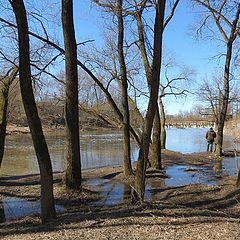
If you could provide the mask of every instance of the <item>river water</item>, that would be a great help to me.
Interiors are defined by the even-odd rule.
[[[122,165],[123,151],[123,137],[121,132],[105,132],[104,134],[101,132],[91,132],[87,133],[81,134],[81,155],[82,169],[96,168],[108,166],[117,166]],[[32,143],[31,137],[28,133],[24,135],[9,135],[6,139],[6,146],[2,166],[0,170],[0,176],[9,175],[17,175],[39,173],[37,161]],[[208,129],[200,128],[191,128],[183,129],[169,128],[167,131],[167,141],[166,145],[167,149],[184,153],[201,152],[206,151],[206,145],[205,134]],[[46,137],[52,161],[53,171],[60,171],[64,170],[65,141],[64,138],[63,133],[56,130],[50,134],[48,133]],[[138,156],[138,149],[136,145],[132,144],[132,148],[131,153],[133,161],[136,161]],[[231,148],[232,140],[225,137],[224,148]]]
[[[82,169],[98,168],[108,166],[117,166],[122,165],[123,151],[123,137],[121,132],[86,132],[81,135],[81,155]],[[24,135],[11,135],[7,136],[5,153],[0,173],[0,178],[9,175],[21,175],[39,173],[37,162],[30,134]],[[194,168],[193,166],[179,165],[169,167],[165,170],[168,178],[157,180],[147,180],[146,185],[146,199],[153,199],[152,189],[156,186],[167,187],[181,186],[185,185],[203,183],[201,184],[217,185],[219,180],[219,175],[215,173],[212,169],[197,167],[194,172],[185,170],[190,168]],[[191,128],[183,129],[169,128],[167,131],[167,149],[184,153],[205,152],[207,146],[205,138],[207,128]],[[93,179],[88,181],[88,185],[93,186],[99,185],[102,189],[100,192],[101,199],[96,204],[105,206],[119,204],[125,199],[129,199],[131,190],[129,185],[109,181],[105,179]],[[8,220],[35,214],[40,212],[40,203],[28,201],[14,197],[2,198],[2,209],[5,214],[1,216],[0,210],[0,221]],[[64,170],[65,140],[62,132],[56,131],[46,135],[46,137],[52,161],[54,172]],[[220,169],[221,174],[232,175],[236,174],[236,160],[233,158],[225,158],[222,162]],[[138,149],[136,145],[132,144],[132,160],[136,162],[138,155]],[[224,149],[232,149],[233,140],[226,137],[224,143]],[[57,211],[63,211],[64,207],[56,205]]]

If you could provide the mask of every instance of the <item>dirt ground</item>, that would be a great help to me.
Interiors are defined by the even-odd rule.
[[[108,239],[154,239],[181,240],[219,239],[223,240],[240,239],[240,190],[235,187],[234,182],[234,178],[230,177],[221,178],[219,186],[196,185],[192,185],[180,187],[169,187],[155,186],[152,190],[153,197],[151,201],[146,201],[140,204],[132,205],[130,199],[124,201],[120,204],[112,206],[101,206],[93,203],[101,198],[98,188],[91,188],[87,183],[89,179],[107,179],[113,182],[131,182],[132,178],[125,178],[120,167],[110,168],[83,171],[83,192],[66,191],[62,179],[63,173],[54,173],[54,192],[56,203],[64,206],[65,211],[58,213],[57,218],[49,223],[42,224],[38,215],[25,217],[25,218],[0,223],[0,239],[4,240],[37,239]],[[0,197],[17,197],[29,200],[39,200],[39,175],[27,175],[29,176],[8,177],[0,178]],[[219,159],[215,159],[214,155],[210,155],[205,153],[193,154],[182,154],[169,151],[164,151],[162,155],[163,159],[164,167],[175,164],[198,165],[209,165],[214,166]],[[147,172],[147,178],[162,178],[166,177],[164,172],[155,170],[149,168]]]

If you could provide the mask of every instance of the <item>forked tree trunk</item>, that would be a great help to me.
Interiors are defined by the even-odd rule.
[[[160,71],[162,55],[162,46],[163,24],[164,20],[165,4],[166,0],[159,0],[156,7],[156,12],[154,28],[154,41],[153,54],[152,77],[150,95],[147,111],[144,124],[140,147],[139,154],[136,171],[135,181],[132,198],[133,202],[144,201],[145,185],[145,180],[146,168],[148,157],[149,151],[149,147],[153,122],[157,106],[157,102],[159,89],[160,75]]]
[[[5,143],[6,132],[7,122],[7,115],[8,101],[9,89],[12,83],[16,77],[18,70],[16,67],[11,73],[10,76],[6,76],[1,79],[0,82],[0,168],[3,159]]]
[[[56,215],[54,203],[53,190],[53,178],[52,167],[47,145],[45,139],[42,129],[41,122],[38,113],[34,97],[32,85],[30,64],[29,43],[28,26],[25,7],[23,1],[24,0],[14,0],[10,2],[13,8],[16,18],[18,29],[19,58],[19,77],[21,93],[22,99],[28,122],[35,150],[37,157],[40,170],[41,192],[41,218],[43,222],[48,221]]]
[[[65,106],[66,134],[67,149],[66,154],[66,187],[70,189],[81,189],[81,166],[80,151],[79,128],[79,119],[78,96],[78,80],[77,57],[77,46],[75,38],[74,26],[73,17],[73,0],[62,0],[62,22],[64,39],[65,51],[65,60],[66,82],[65,89],[66,87]]]
[[[138,11],[135,15],[135,16],[137,22],[138,32],[139,42],[139,46],[144,67],[148,84],[149,91],[150,91],[152,83],[152,70],[149,61],[146,48],[145,46],[145,42],[144,29],[142,21],[142,15],[144,7],[142,5],[142,9]],[[155,114],[154,118],[153,131],[153,135],[150,154],[150,160],[153,168],[160,169],[161,169],[161,138],[160,136],[161,132],[159,115],[159,111]]]
[[[117,7],[118,29],[118,57],[120,66],[121,80],[122,107],[123,109],[123,128],[124,142],[123,146],[124,158],[124,173],[126,176],[131,175],[133,174],[132,169],[131,160],[130,139],[130,117],[129,113],[128,92],[128,87],[127,76],[125,60],[123,49],[124,31],[124,26],[122,12],[122,0],[118,0],[117,3]]]

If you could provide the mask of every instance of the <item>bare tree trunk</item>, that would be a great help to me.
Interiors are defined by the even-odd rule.
[[[157,107],[154,119],[153,126],[153,133],[151,149],[151,161],[152,167],[154,167],[156,169],[162,169],[161,158],[161,130],[160,121],[159,108],[157,104]]]
[[[24,0],[14,0],[10,2],[13,8],[16,18],[18,29],[19,53],[19,76],[21,93],[24,107],[28,121],[29,126],[31,133],[34,146],[37,157],[40,170],[41,192],[41,217],[43,222],[49,221],[52,218],[56,216],[53,193],[53,180],[52,167],[50,158],[47,146],[43,132],[41,122],[38,113],[34,97],[32,86],[31,75],[30,62],[29,43],[28,26],[25,7],[23,1]]]
[[[129,113],[128,92],[128,87],[127,76],[125,60],[123,49],[124,32],[124,28],[122,12],[122,0],[118,0],[117,3],[117,7],[118,29],[118,56],[120,65],[121,79],[121,92],[122,96],[123,118],[123,125],[124,143],[123,147],[124,155],[124,173],[126,176],[131,175],[133,174],[132,170],[131,161],[130,139],[130,117]]]
[[[66,173],[66,186],[71,189],[81,189],[81,168],[80,151],[79,128],[79,119],[78,96],[78,80],[77,57],[77,46],[75,38],[74,26],[73,17],[73,0],[62,0],[62,22],[64,39],[65,51],[65,55],[66,87],[65,108],[66,130],[67,151],[66,160],[67,164]]]
[[[161,118],[160,116],[161,121],[160,119],[161,125],[161,149],[166,149],[166,128],[165,130],[166,119],[164,107],[161,97],[159,101],[160,110],[160,114]]]
[[[3,159],[5,142],[6,133],[7,119],[8,98],[9,93],[9,89],[12,83],[16,77],[18,70],[16,67],[11,73],[9,77],[7,73],[7,75],[1,79],[0,80],[0,168]]]
[[[230,68],[232,55],[232,51],[233,43],[236,38],[236,30],[239,19],[240,9],[240,4],[239,4],[235,19],[234,19],[231,30],[231,33],[227,43],[227,50],[225,63],[224,76],[224,87],[221,105],[220,108],[220,112],[218,117],[217,136],[217,142],[216,153],[218,156],[222,156],[223,136],[224,123],[225,123],[227,111],[229,100],[229,86],[230,78],[229,80],[230,72]]]
[[[145,186],[145,178],[146,168],[148,157],[150,140],[153,123],[154,118],[157,106],[158,93],[159,89],[160,75],[160,71],[162,56],[162,46],[163,24],[164,20],[165,4],[166,0],[159,0],[156,7],[156,12],[154,28],[154,39],[153,58],[152,73],[152,77],[149,102],[146,115],[143,130],[137,165],[136,172],[134,189],[133,194],[133,201],[135,202],[144,200]]]

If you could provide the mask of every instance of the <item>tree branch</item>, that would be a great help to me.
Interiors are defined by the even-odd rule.
[[[163,31],[165,29],[168,24],[171,20],[174,15],[176,9],[178,4],[180,1],[181,0],[176,0],[176,2],[175,2],[170,14],[165,21],[163,27]]]

